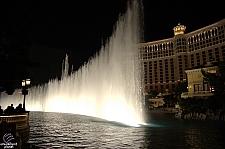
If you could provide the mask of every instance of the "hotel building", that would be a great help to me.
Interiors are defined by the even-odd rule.
[[[178,82],[186,82],[187,76],[185,70],[198,66],[203,65],[211,61],[221,61],[225,60],[225,19],[218,22],[189,33],[185,34],[186,26],[179,24],[173,28],[174,32],[174,37],[172,38],[150,42],[140,44],[140,53],[143,66],[143,86],[145,87],[145,91],[149,93],[150,91],[155,90],[159,92],[172,92],[174,88]]]
[[[194,97],[197,98],[207,98],[208,96],[212,96],[215,90],[214,86],[212,86],[206,81],[204,81],[204,77],[202,73],[202,69],[203,70],[208,73],[215,74],[217,73],[218,69],[218,62],[208,62],[206,65],[202,66],[198,66],[185,71],[187,75],[188,87],[188,92],[183,92],[181,95],[182,98]]]

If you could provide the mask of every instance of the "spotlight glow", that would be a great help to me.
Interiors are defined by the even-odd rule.
[[[82,66],[78,71],[68,74],[68,57],[66,56],[61,80],[55,79],[50,81],[44,85],[30,88],[29,93],[26,97],[26,109],[31,111],[36,110],[50,112],[62,112],[79,114],[97,117],[111,121],[121,122],[122,123],[133,126],[143,123],[142,109],[143,99],[141,83],[141,64],[139,58],[139,50],[136,44],[141,42],[142,32],[140,25],[141,20],[140,13],[142,6],[139,1],[132,1],[132,4],[128,3],[127,11],[124,15],[120,16],[112,35],[108,40],[108,41],[95,56],[90,59],[89,62]],[[4,100],[1,101],[1,105],[7,106],[14,102],[14,105],[21,103],[23,99],[22,95],[15,94],[11,96],[4,95]]]

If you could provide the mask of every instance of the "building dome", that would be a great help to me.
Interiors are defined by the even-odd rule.
[[[186,26],[182,25],[181,26],[179,22],[178,25],[173,28],[174,32],[174,35],[184,34],[185,30],[186,30]]]

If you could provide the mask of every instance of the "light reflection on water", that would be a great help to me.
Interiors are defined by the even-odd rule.
[[[136,148],[176,148],[224,148],[223,138],[225,137],[224,124],[223,122],[212,122],[190,121],[174,119],[172,114],[152,114],[148,120],[148,125],[144,125],[140,127],[133,127],[115,122],[110,122],[100,119],[80,115],[60,113],[32,112],[30,114],[30,123],[31,127],[29,144],[30,143],[40,148]]]

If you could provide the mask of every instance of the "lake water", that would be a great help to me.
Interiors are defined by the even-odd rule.
[[[147,125],[139,127],[131,127],[115,122],[110,122],[100,119],[80,115],[61,113],[34,112],[30,112],[30,138],[29,143],[38,148],[104,148],[135,148],[146,148],[161,149],[166,148],[177,149],[195,149],[199,148],[204,149],[219,149],[225,147],[224,139],[225,135],[225,122],[209,121],[185,120],[174,119],[172,113],[154,113],[148,114]]]

